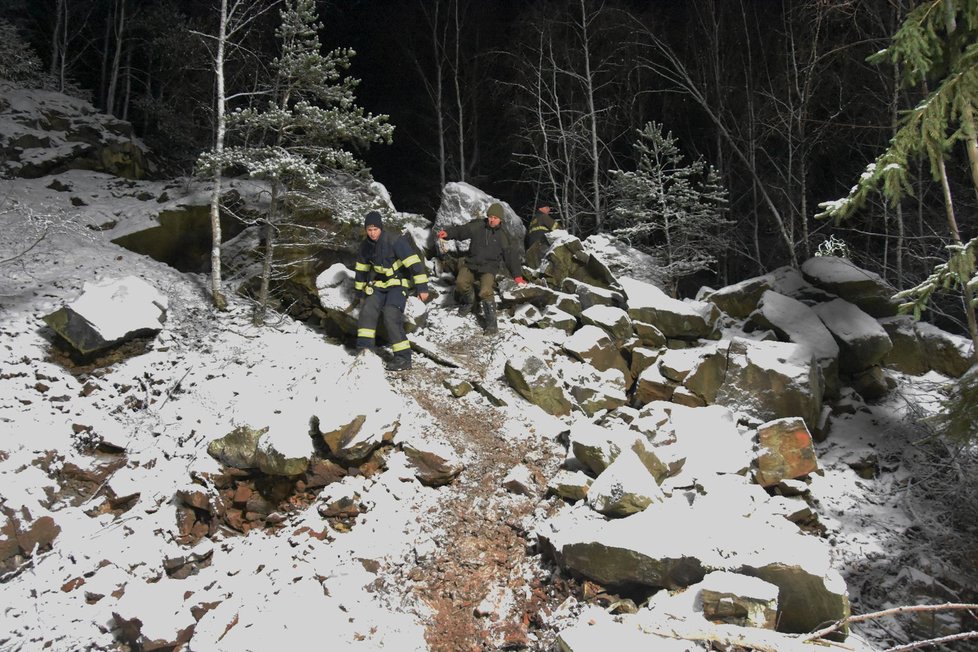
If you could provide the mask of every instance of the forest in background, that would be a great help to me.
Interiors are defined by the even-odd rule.
[[[877,195],[840,226],[815,218],[820,203],[841,198],[895,135],[903,114],[932,90],[927,81],[907,87],[898,66],[866,60],[886,46],[914,7],[944,4],[869,0],[641,2],[575,0],[526,2],[511,0],[352,0],[318,3],[323,50],[349,47],[356,51],[349,74],[358,79],[357,100],[370,113],[390,115],[394,142],[358,153],[392,193],[396,207],[432,217],[445,181],[466,181],[504,199],[525,216],[541,203],[556,206],[563,225],[578,235],[622,229],[641,216],[623,209],[615,178],[641,165],[640,131],[657,124],[676,147],[672,170],[703,162],[723,188],[722,216],[711,229],[698,222],[677,233],[714,260],[679,290],[686,295],[703,283],[721,285],[809,257],[821,246],[841,245],[856,264],[878,272],[900,290],[923,282],[947,256],[948,232],[943,190],[922,155],[909,168],[911,194],[893,206]],[[103,110],[129,121],[175,175],[190,173],[200,153],[213,145],[215,128],[212,35],[216,32],[217,2],[110,0],[8,0],[0,12],[38,54],[51,85],[87,97]],[[226,73],[230,109],[252,106],[270,82],[269,62],[280,54],[278,2],[253,0],[255,17],[228,51]],[[964,242],[975,232],[976,197],[963,144],[948,143],[946,177]],[[939,322],[965,333],[959,294],[931,299]],[[646,232],[639,248],[661,250],[663,230]],[[962,16],[974,15],[974,2],[960,2]]]

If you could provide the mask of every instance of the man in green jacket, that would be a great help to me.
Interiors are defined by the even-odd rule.
[[[465,314],[471,311],[475,300],[474,285],[478,274],[479,298],[483,305],[486,333],[497,332],[497,325],[494,292],[495,276],[508,270],[518,285],[526,284],[521,274],[520,248],[501,227],[504,211],[501,204],[493,203],[488,208],[486,218],[473,220],[463,225],[446,227],[438,233],[439,239],[470,240],[469,250],[465,258],[459,261],[455,293],[457,301],[461,304],[460,313]]]

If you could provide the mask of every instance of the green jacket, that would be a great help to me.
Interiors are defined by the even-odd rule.
[[[462,225],[450,226],[444,229],[449,240],[470,240],[469,250],[465,260],[466,266],[474,272],[500,274],[508,270],[513,278],[522,275],[520,249],[501,226],[494,229],[489,227],[486,219],[476,219]]]

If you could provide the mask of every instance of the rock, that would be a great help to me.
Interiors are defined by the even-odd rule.
[[[701,497],[673,496],[626,518],[609,520],[583,513],[579,506],[569,507],[537,529],[543,549],[553,551],[560,566],[610,588],[637,585],[674,590],[700,582],[709,571],[728,571],[760,578],[779,587],[778,632],[806,632],[849,615],[849,605],[844,580],[831,566],[831,556],[825,542],[801,533],[796,526],[778,515],[766,514],[762,504],[744,505],[733,511],[728,496]]]
[[[655,479],[635,452],[627,448],[619,453],[611,464],[601,473],[588,490],[587,499],[589,505],[598,512],[614,518],[625,517],[643,510],[654,502],[660,502],[665,498]]]
[[[860,268],[847,259],[833,256],[817,256],[804,262],[801,267],[801,271],[805,278],[814,285],[854,304],[873,317],[877,318],[896,315],[898,304],[891,299],[896,290],[877,274]]]
[[[140,278],[133,276],[128,276],[120,279],[112,279],[99,282],[86,282],[78,299],[43,318],[46,323],[80,353],[86,355],[118,344],[136,337],[158,333],[165,323],[168,309],[168,298]]]
[[[525,465],[521,464],[512,468],[502,480],[502,486],[511,493],[532,497],[536,495],[538,490],[538,484],[534,472]]]
[[[315,282],[320,303],[325,312],[325,326],[328,332],[344,335],[354,335],[356,331],[357,320],[359,313],[359,306],[355,304],[354,277],[354,272],[341,263],[335,263],[317,276]]]
[[[562,387],[546,363],[526,349],[521,349],[505,362],[504,375],[515,391],[527,400],[539,406],[551,415],[564,416],[570,413],[572,405],[565,395]]]
[[[582,471],[573,471],[562,469],[552,478],[548,484],[548,491],[565,499],[575,501],[585,498],[593,481],[592,478]]]
[[[380,357],[372,355],[356,357],[347,374],[345,387],[331,393],[325,407],[320,408],[312,422],[333,457],[347,464],[358,464],[365,460],[378,448],[393,441],[398,428],[404,399],[393,391],[387,379]],[[370,387],[369,393],[361,390],[365,387]]]
[[[601,474],[623,450],[629,448],[636,439],[636,433],[621,427],[603,427],[593,423],[584,421],[577,421],[571,427],[569,434],[569,449],[576,459],[593,472],[596,476]]]
[[[659,357],[664,351],[661,349],[655,349],[643,347],[634,347],[631,352],[631,361],[630,372],[633,377],[638,377],[646,369],[656,364]]]
[[[584,310],[581,314],[581,320],[583,324],[596,326],[607,332],[619,346],[632,337],[632,321],[623,309],[611,306],[595,305]]]
[[[657,349],[665,346],[667,342],[667,338],[659,329],[652,325],[639,321],[633,321],[632,324],[634,332],[643,346]]]
[[[423,485],[433,487],[441,486],[451,483],[465,468],[463,462],[450,446],[441,442],[421,441],[404,442],[401,447],[406,456],[409,463],[415,470],[415,476]]]
[[[585,248],[590,251],[605,264],[615,278],[626,276],[645,282],[661,286],[662,282],[661,266],[655,258],[630,246],[618,239],[606,233],[599,233],[588,236],[584,241]]]
[[[455,398],[461,398],[473,390],[473,384],[466,380],[457,378],[450,378],[443,381],[443,384]]]
[[[806,279],[798,269],[788,266],[782,266],[763,276],[769,282],[771,291],[796,299],[808,305],[832,300],[838,297],[834,293],[828,292],[813,285]]]
[[[874,366],[856,373],[852,378],[851,383],[853,388],[861,397],[867,401],[874,401],[883,398],[889,392],[890,384],[886,374],[880,366]]]
[[[810,350],[798,344],[775,342],[760,342],[736,338],[730,342],[727,369],[723,383],[717,391],[716,403],[746,412],[764,421],[793,416],[802,416],[810,430],[817,427],[822,405],[822,384],[820,371]]]
[[[491,196],[471,185],[463,182],[448,182],[443,189],[439,206],[432,228],[432,234],[448,226],[464,224],[474,219],[484,218],[490,205],[499,202],[503,207],[502,228],[514,241],[522,246],[525,234],[525,227],[520,218],[507,203]],[[448,252],[468,252],[468,242],[448,240],[444,243]]]
[[[702,399],[707,405],[715,403],[718,390],[725,380],[727,369],[727,360],[729,349],[729,340],[722,340],[711,345],[699,348],[692,368],[683,380],[683,384],[693,395]]]
[[[628,403],[627,387],[620,373],[615,370],[599,371],[588,365],[580,364],[580,373],[564,379],[570,386],[570,394],[584,413],[591,417],[603,410],[611,411]]]
[[[625,297],[621,292],[603,287],[594,285],[572,278],[565,278],[561,285],[561,289],[566,293],[576,296],[583,310],[598,306],[613,307],[622,307],[626,305]]]
[[[882,364],[887,367],[911,375],[922,375],[930,371],[930,365],[924,345],[915,328],[916,322],[911,315],[899,315],[892,317],[883,318],[878,321],[887,334],[892,343],[892,347],[882,359]]]
[[[839,346],[830,332],[812,309],[795,299],[772,291],[767,291],[762,295],[758,308],[749,317],[748,324],[755,328],[764,328],[773,330],[782,341],[789,341],[807,347],[814,355],[822,371],[827,389],[833,395],[837,393],[839,384],[838,375]]]
[[[563,331],[568,334],[573,333],[577,326],[577,319],[569,313],[555,306],[549,306],[544,312],[537,324],[539,328],[555,328]]]
[[[628,314],[635,321],[652,324],[668,338],[689,339],[716,337],[719,311],[712,303],[679,301],[668,296],[658,287],[623,276],[620,282],[628,298]]]
[[[893,347],[892,342],[883,327],[873,318],[854,305],[842,299],[837,299],[830,302],[817,304],[812,308],[839,345],[839,364],[842,372],[853,373],[867,369],[879,363]]]
[[[144,144],[134,136],[132,125],[113,116],[99,112],[87,101],[52,91],[22,88],[4,80],[0,85],[0,95],[6,100],[0,104],[0,119],[5,125],[0,141],[4,156],[0,169],[4,177],[38,178],[68,170],[92,170],[123,178],[140,179],[158,170]]]
[[[257,448],[260,438],[268,431],[267,427],[257,430],[248,426],[239,426],[226,435],[209,443],[207,450],[210,455],[226,466],[241,469],[250,469],[258,467]]]
[[[759,454],[756,461],[755,481],[763,487],[775,486],[785,479],[798,479],[818,470],[818,465],[813,446],[811,435],[802,418],[794,417],[767,422],[758,428]]]
[[[711,621],[728,623],[740,626],[775,629],[778,606],[778,587],[754,577],[722,571],[708,574],[701,583],[692,588],[698,588],[704,617]]]
[[[931,324],[924,322],[917,322],[916,330],[923,344],[931,369],[948,377],[959,378],[968,370],[975,361],[973,354],[973,347],[970,339],[949,333]]]
[[[706,295],[705,300],[712,303],[729,316],[739,319],[746,319],[755,310],[762,295],[771,288],[771,280],[763,276],[748,279],[739,283],[722,288]]]
[[[191,608],[193,603],[186,599],[187,586],[184,582],[166,579],[158,582],[131,581],[125,584],[123,593],[114,606],[112,613],[122,640],[137,649],[149,651],[183,647],[192,637],[196,624]]]
[[[655,401],[670,401],[672,397],[677,384],[664,376],[657,365],[652,365],[645,369],[635,382],[634,398],[635,404],[642,405]]]
[[[256,457],[259,469],[265,474],[279,476],[296,476],[306,472],[309,466],[310,459],[314,453],[313,444],[308,432],[294,431],[273,428],[260,437],[256,451]]]
[[[551,288],[563,288],[564,281],[569,278],[595,287],[608,289],[617,288],[619,283],[610,271],[597,257],[590,254],[578,238],[569,234],[565,231],[555,230],[548,236],[552,244],[545,254],[543,262],[540,267],[542,276]]]
[[[536,307],[531,304],[525,304],[517,307],[514,311],[511,319],[513,323],[519,324],[525,326],[534,326],[542,319],[543,313]]]
[[[620,351],[606,331],[592,325],[585,325],[564,342],[563,349],[573,357],[590,365],[600,371],[614,369],[620,372],[626,385],[630,385],[632,380],[628,366]]]

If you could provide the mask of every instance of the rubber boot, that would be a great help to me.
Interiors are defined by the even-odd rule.
[[[459,301],[458,314],[461,316],[465,316],[472,312],[475,298],[473,290],[460,296]]]
[[[484,332],[487,334],[494,334],[498,332],[496,310],[495,305],[493,301],[483,301],[484,311],[484,317],[485,321]]]

